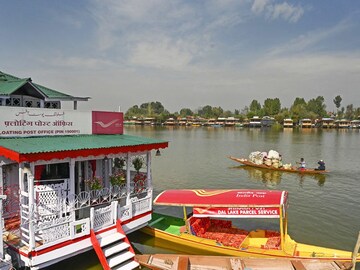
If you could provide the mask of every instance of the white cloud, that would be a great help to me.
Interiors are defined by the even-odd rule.
[[[264,14],[269,19],[273,20],[280,19],[280,18],[286,21],[293,23],[297,22],[303,15],[304,13],[304,9],[300,6],[296,6],[289,4],[286,2],[281,3],[273,4],[271,0],[254,0],[251,10],[256,14],[259,15]]]
[[[283,2],[285,3],[274,5],[271,14],[271,18],[274,19],[283,18],[283,19],[294,23],[298,21],[304,13],[304,9],[301,7],[297,7],[287,4],[289,3]]]
[[[343,32],[351,27],[351,24],[346,20],[340,22],[334,26],[327,29],[320,29],[305,33],[291,40],[287,43],[271,49],[268,55],[277,55],[301,52],[310,47],[320,43]]]
[[[349,73],[353,74],[360,73],[360,52],[353,52],[355,53],[329,54],[304,54],[287,57],[280,57],[264,59],[259,60],[254,66],[258,66],[259,70],[268,71],[272,70],[277,73],[286,74],[299,74],[315,76],[322,74],[344,74]]]
[[[133,65],[145,67],[153,67],[162,69],[167,68],[175,69],[175,70],[184,68],[189,64],[193,57],[190,51],[186,44],[184,44],[180,41],[174,43],[173,41],[164,39],[153,42],[146,42],[138,43],[131,53],[129,59],[130,63]]]
[[[202,61],[208,52],[218,50],[220,46],[215,48],[214,45],[224,41],[215,42],[217,35],[222,34],[223,30],[233,29],[243,22],[241,12],[244,2],[235,0],[221,1],[211,1],[203,3],[189,3],[185,1],[149,0],[120,1],[116,0],[106,1],[94,0],[90,10],[97,25],[96,38],[100,53],[116,55],[119,59],[128,60],[126,64],[146,67],[178,69],[191,66]]]
[[[111,61],[98,58],[90,58],[72,57],[68,57],[58,56],[56,57],[52,57],[50,61],[49,58],[39,59],[41,63],[41,61],[44,63],[52,65],[54,67],[68,68],[79,69],[100,69],[105,68],[112,67],[115,65]]]
[[[253,4],[251,8],[252,11],[256,14],[260,14],[264,11],[266,6],[270,3],[270,0],[254,0]]]

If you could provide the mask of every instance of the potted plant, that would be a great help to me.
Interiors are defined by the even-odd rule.
[[[144,162],[142,158],[141,157],[137,157],[133,159],[132,163],[136,172],[136,173],[133,179],[135,186],[135,192],[141,192],[144,190],[146,179],[146,174],[142,173],[140,173],[140,170],[143,166]]]
[[[125,167],[125,159],[123,158],[115,158],[114,161],[114,167],[120,169],[122,172],[124,165]]]
[[[138,174],[140,170],[143,166],[144,161],[143,161],[141,157],[137,157],[133,159],[132,163],[137,173]]]
[[[102,183],[102,179],[98,177],[97,178],[96,176],[91,179],[85,180],[85,183],[89,186],[90,190],[99,190],[103,188]]]
[[[125,176],[123,172],[124,171],[121,171],[112,175],[110,175],[110,182],[112,186],[117,186],[115,185],[119,186],[125,182]]]

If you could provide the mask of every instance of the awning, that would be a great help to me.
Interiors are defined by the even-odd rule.
[[[278,218],[281,216],[280,209],[281,207],[285,212],[287,205],[288,191],[266,190],[241,190],[237,189],[233,190],[210,190],[168,190],[164,191],[155,198],[154,204],[159,205],[182,206],[193,207],[193,215],[196,217],[210,217],[208,216],[227,218]]]
[[[126,135],[77,135],[75,136],[60,136],[38,137],[1,138],[0,139],[0,155],[17,162],[33,162],[39,160],[61,159],[104,155],[117,154],[132,152],[139,152],[153,150],[168,147],[168,142],[155,139]]]

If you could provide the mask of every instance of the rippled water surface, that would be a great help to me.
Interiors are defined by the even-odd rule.
[[[145,127],[131,126],[124,129],[127,134],[160,139],[169,141],[169,147],[161,151],[161,157],[153,154],[152,167],[154,196],[165,189],[183,188],[248,189],[275,189],[288,191],[290,203],[288,232],[295,241],[353,251],[360,227],[360,157],[360,135],[358,130],[287,129],[283,130],[238,128],[182,127]],[[308,167],[316,167],[318,159],[325,159],[327,169],[331,171],[328,175],[301,175],[290,173],[275,172],[241,167],[227,156],[246,157],[253,151],[268,151],[272,149],[282,153],[283,162],[295,164],[300,158],[304,157]],[[56,268],[71,265],[73,269],[101,269],[97,262],[95,253],[90,252],[59,264]],[[163,250],[152,246],[153,240],[139,232],[130,234],[130,239],[138,252],[147,253],[174,252],[170,250]],[[257,220],[241,220],[241,226],[246,229],[267,228],[277,229],[278,224],[273,221],[255,219]],[[159,210],[173,215],[182,216],[182,209],[164,207],[160,209],[155,207],[155,211]]]

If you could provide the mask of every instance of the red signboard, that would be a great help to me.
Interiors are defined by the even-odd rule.
[[[93,111],[92,114],[92,133],[95,134],[123,134],[123,113],[121,112],[109,112],[97,111]]]
[[[215,208],[195,207],[193,209],[193,215],[196,217],[208,217],[208,216],[224,218],[280,218],[280,211],[279,207],[238,207],[240,208],[234,207],[222,207],[224,208],[219,207]]]
[[[273,207],[277,207],[281,205],[286,205],[287,197],[287,191],[269,190],[218,190],[208,189],[200,190],[202,189],[186,190],[181,189],[179,190],[166,190],[159,194],[154,201],[154,204],[161,205],[166,205],[200,207]]]

